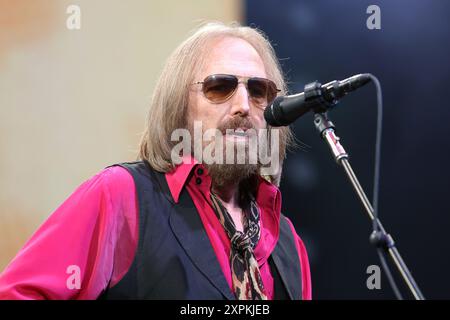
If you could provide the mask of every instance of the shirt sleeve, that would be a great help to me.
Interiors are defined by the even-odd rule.
[[[305,246],[302,240],[298,235],[291,221],[286,217],[286,219],[289,224],[291,228],[292,232],[296,239],[296,246],[299,257],[302,275],[302,300],[312,300],[312,292],[311,277],[309,261],[307,251]]]
[[[117,166],[104,169],[77,188],[50,216],[38,229],[0,275],[0,299],[96,299],[107,286],[112,286],[120,280],[127,271],[133,261],[137,240],[137,208],[135,188],[133,179],[126,169]]]

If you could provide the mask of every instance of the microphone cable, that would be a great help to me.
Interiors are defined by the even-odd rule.
[[[381,147],[382,129],[383,104],[382,99],[382,89],[379,80],[373,75],[369,73],[369,76],[376,88],[377,102],[377,119],[376,132],[375,155],[374,167],[373,190],[373,201],[372,199],[374,215],[373,224],[373,234],[380,232],[380,229],[378,223],[378,206],[379,192],[380,170]],[[377,247],[377,251],[382,267],[382,268],[395,295],[398,300],[404,300],[393,277],[384,255],[383,248]]]

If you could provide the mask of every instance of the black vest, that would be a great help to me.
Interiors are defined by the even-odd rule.
[[[130,269],[116,285],[107,289],[101,294],[100,299],[169,299],[178,300],[235,299],[224,276],[197,210],[187,190],[183,188],[178,203],[174,202],[164,174],[154,171],[147,162],[136,162],[117,164],[129,171],[135,183],[139,207],[139,229],[137,249]],[[274,299],[302,299],[302,291],[301,272],[298,253],[296,249],[294,237],[283,215],[280,220],[280,234],[278,242],[269,260],[272,275],[274,279]]]

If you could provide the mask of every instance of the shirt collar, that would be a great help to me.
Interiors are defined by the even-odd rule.
[[[175,203],[178,203],[180,194],[191,172],[195,166],[200,163],[191,155],[187,155],[182,157],[182,162],[178,165],[171,171],[166,173],[165,176],[171,193]]]

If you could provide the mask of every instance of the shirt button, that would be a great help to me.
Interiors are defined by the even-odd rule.
[[[202,175],[204,172],[205,171],[201,168],[198,168],[197,173],[198,175]]]
[[[202,179],[198,178],[196,178],[196,184],[198,184],[198,185],[202,183]]]

